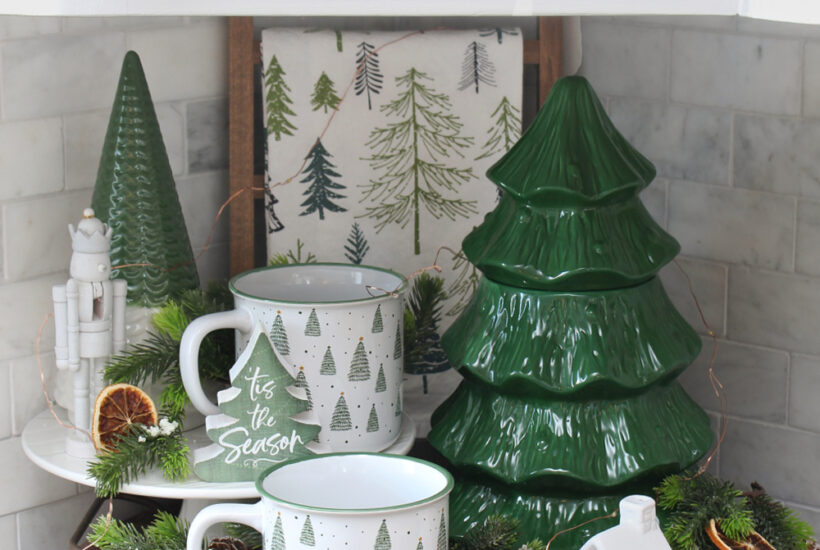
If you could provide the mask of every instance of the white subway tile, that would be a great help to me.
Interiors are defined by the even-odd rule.
[[[788,271],[793,268],[793,245],[795,206],[793,198],[739,189],[677,181],[670,183],[668,206],[669,232],[679,240],[684,254],[722,261],[738,263]]]
[[[67,33],[90,33],[105,30],[131,30],[177,26],[184,25],[184,17],[174,16],[124,16],[108,17],[67,17],[63,19],[63,31]]]
[[[676,105],[660,102],[613,98],[610,103],[611,118],[616,127],[631,144],[654,163],[660,176],[721,184],[728,184],[731,129],[731,119],[728,112]]]
[[[658,26],[669,26],[675,28],[692,28],[722,31],[734,31],[737,25],[737,16],[705,16],[695,15],[691,16],[683,15],[648,15],[646,16],[617,16],[608,18],[631,23]]]
[[[221,99],[189,103],[187,107],[187,132],[189,173],[227,169],[228,163],[228,106],[226,100]]]
[[[820,433],[820,387],[820,358],[800,355],[793,355],[790,378],[789,422],[791,426],[810,430]]]
[[[68,225],[72,224],[76,227],[82,216],[83,210],[91,205],[91,190],[89,189],[4,204],[3,213],[5,244],[5,266],[6,278],[10,280],[19,280],[68,269],[72,251]]]
[[[691,282],[694,293],[709,325],[716,334],[721,335],[725,333],[725,306],[727,267],[723,265],[688,258],[678,257],[676,260],[680,267],[674,263],[668,264],[662,268],[659,274],[666,291],[674,305],[691,326],[699,333],[706,333],[707,330],[701,319],[689,288],[688,277]]]
[[[671,98],[675,101],[707,106],[728,107],[759,112],[779,114],[799,114],[801,80],[799,46],[799,41],[682,30],[676,30],[673,35],[671,74]]]
[[[789,23],[752,18],[742,17],[738,17],[737,28],[739,32],[761,36],[772,35],[781,36],[789,38],[796,37],[820,37],[820,26],[808,24],[796,23]]]
[[[201,285],[203,288],[207,288],[208,283],[215,281],[224,281],[228,279],[230,275],[229,270],[229,248],[227,243],[211,245],[196,262]],[[199,249],[195,249],[195,254],[199,254]]]
[[[129,48],[137,52],[140,56],[150,90],[154,101],[163,101],[227,95],[227,25],[223,19],[218,19],[180,28],[156,29],[130,32],[128,40]]]
[[[655,99],[666,98],[667,67],[669,62],[669,51],[671,43],[671,31],[666,29],[617,24],[612,22],[594,22],[582,20],[582,46],[584,54],[580,73],[586,76],[599,94],[640,97]]]
[[[177,182],[177,189],[190,240],[196,256],[200,247],[205,244],[208,235],[215,223],[217,212],[228,197],[227,172],[210,172],[179,178]],[[226,207],[217,223],[211,243],[215,244],[227,242],[228,212]]]
[[[795,269],[797,272],[812,275],[820,275],[820,248],[818,244],[820,240],[820,202],[802,199],[798,201],[797,218],[796,261]]]
[[[10,367],[4,363],[0,365],[0,439],[9,438],[12,434],[12,389],[10,381]]]
[[[820,42],[808,42],[805,44],[803,90],[803,116],[820,116]]]
[[[13,414],[13,435],[20,435],[28,422],[38,414],[47,408],[45,397],[42,390],[39,367],[36,356],[10,360],[10,362]],[[43,373],[47,387],[52,388],[56,370],[53,349],[41,349],[40,355],[43,367]]]
[[[0,515],[27,509],[67,498],[76,494],[74,484],[51,474],[38,467],[25,456],[20,439],[16,437],[0,441],[0,485],[5,495],[13,495],[13,498],[0,498]]]
[[[17,525],[16,514],[8,514],[0,518],[0,540],[5,541],[5,545],[12,550],[22,549],[23,547],[18,546]]]
[[[666,228],[666,207],[667,189],[668,185],[665,180],[656,180],[640,193],[640,198],[654,220],[662,227]]]
[[[820,197],[820,164],[817,160],[817,145],[820,141],[820,121],[801,119],[736,114],[735,118],[734,185],[747,188],[807,196],[816,198]]]
[[[63,188],[63,151],[62,126],[59,118],[5,123],[0,123],[0,199],[6,199],[22,197],[58,191]]]
[[[2,82],[3,116],[8,119],[16,119],[42,117],[106,107],[112,105],[124,52],[125,39],[123,33],[104,33],[78,36],[58,35],[32,40],[15,41],[3,45],[2,52],[3,77]]]
[[[61,26],[60,18],[56,17],[40,17],[18,16],[4,15],[0,17],[0,39],[13,39],[40,36],[48,34],[52,34],[60,32]]]
[[[800,353],[820,355],[820,314],[820,279],[810,277],[755,270],[741,266],[731,266],[729,274],[729,289],[727,334],[730,339]]]
[[[83,494],[18,513],[20,544],[20,549],[57,549],[66,548],[72,535],[94,500],[94,494]]]
[[[785,423],[788,366],[789,358],[787,352],[756,347],[723,340],[719,340],[714,372],[729,393],[730,411],[732,415],[778,423]],[[709,379],[708,368],[713,355],[714,343],[713,338],[704,336],[702,350],[698,358],[678,379],[692,397],[703,407],[715,412],[720,412],[720,404],[714,392]]]
[[[720,471],[721,477],[734,482],[740,487],[747,488],[752,481],[758,481],[773,497],[803,504],[817,503],[817,496],[820,492],[820,478],[817,474],[817,462],[820,455],[820,435],[799,431],[782,426],[775,426],[738,419],[731,419],[727,426],[727,435],[721,447]]]
[[[9,313],[0,315],[0,359],[9,359],[24,356],[31,356],[34,352],[38,331],[46,316],[53,312],[52,285],[65,282],[68,276],[66,272],[16,283],[0,285],[0,302],[3,306],[2,311]],[[46,322],[40,347],[41,351],[46,352],[54,347],[54,335],[53,322]]]

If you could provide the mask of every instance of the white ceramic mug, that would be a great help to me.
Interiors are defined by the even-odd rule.
[[[208,506],[198,513],[191,523],[187,540],[187,550],[199,550],[207,527],[220,522],[239,522],[250,526],[263,533],[263,548],[270,550],[293,550],[311,548],[318,550],[364,549],[385,550],[441,550],[447,548],[449,516],[448,501],[453,485],[453,477],[441,467],[418,459],[394,455],[359,453],[338,453],[295,460],[275,466],[265,471],[256,481],[256,487],[262,499],[253,505],[225,503]]]
[[[310,405],[317,413],[321,429],[318,436],[321,446],[331,451],[380,451],[394,443],[401,431],[401,392],[403,376],[403,292],[407,285],[401,275],[385,269],[351,264],[303,264],[260,268],[237,275],[228,283],[236,304],[234,310],[207,315],[194,320],[185,330],[180,344],[180,369],[184,386],[194,406],[203,414],[214,415],[221,412],[202,391],[197,360],[202,339],[213,330],[231,328],[236,329],[237,356],[244,350],[255,323],[261,323],[269,333],[276,348],[294,377],[304,376],[308,389]]]

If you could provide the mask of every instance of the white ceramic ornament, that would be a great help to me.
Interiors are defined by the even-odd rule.
[[[580,550],[672,550],[664,536],[659,526],[655,511],[655,502],[652,498],[641,495],[630,495],[621,500],[619,504],[620,521],[618,525],[600,533],[588,540]]]
[[[124,321],[127,284],[124,280],[111,280],[110,247],[112,229],[94,217],[94,210],[87,208],[76,228],[69,224],[73,252],[70,263],[70,278],[66,284],[55,285],[52,289],[55,321],[55,351],[57,368],[73,372],[74,425],[90,433],[92,405],[103,384],[102,378],[104,366],[108,358],[121,352],[125,344]],[[70,456],[85,457],[94,456],[94,445],[83,432],[72,430],[66,441],[66,451]]]
[[[262,500],[255,504],[214,504],[200,511],[191,523],[187,540],[187,550],[199,550],[206,528],[216,523],[231,521],[248,525],[263,533],[265,550],[365,550],[448,550],[448,501],[453,485],[453,477],[443,468],[418,459],[392,455],[361,453],[337,453],[283,463],[263,472],[255,484]]]

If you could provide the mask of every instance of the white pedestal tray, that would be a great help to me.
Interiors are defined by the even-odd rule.
[[[22,446],[27,457],[39,467],[57,476],[74,482],[93,487],[96,481],[87,475],[87,461],[67,455],[65,451],[66,430],[57,423],[48,410],[39,414],[27,424],[22,433]],[[160,471],[151,470],[137,480],[124,486],[120,492],[136,495],[164,498],[185,499],[207,499],[224,500],[253,498],[258,496],[253,482],[234,482],[216,483],[203,481],[193,475],[181,482],[172,482],[164,479]],[[382,452],[393,454],[407,454],[415,441],[416,429],[415,423],[403,413],[401,433],[395,443]],[[206,435],[204,426],[185,432],[190,449],[194,449],[211,444],[211,440]]]

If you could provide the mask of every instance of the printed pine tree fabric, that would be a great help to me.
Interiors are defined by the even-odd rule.
[[[439,246],[460,250],[462,239],[497,205],[498,191],[483,174],[519,138],[522,88],[522,36],[518,29],[479,29],[471,31],[427,31],[379,48],[409,33],[405,32],[358,32],[306,29],[268,29],[262,35],[264,102],[268,160],[267,185],[289,181],[266,192],[267,244],[269,258],[302,247],[302,258],[312,253],[318,261],[376,265],[407,274],[432,263]],[[417,422],[422,436],[429,428],[429,413],[457,386],[458,376],[451,371],[426,376],[427,388],[422,387],[422,376],[406,375],[404,408]],[[443,332],[466,303],[478,280],[473,266],[445,251],[439,259],[450,298],[444,306]],[[271,335],[281,354],[287,343]],[[325,134],[321,135],[331,115],[335,116]],[[387,330],[375,323],[372,331]]]

